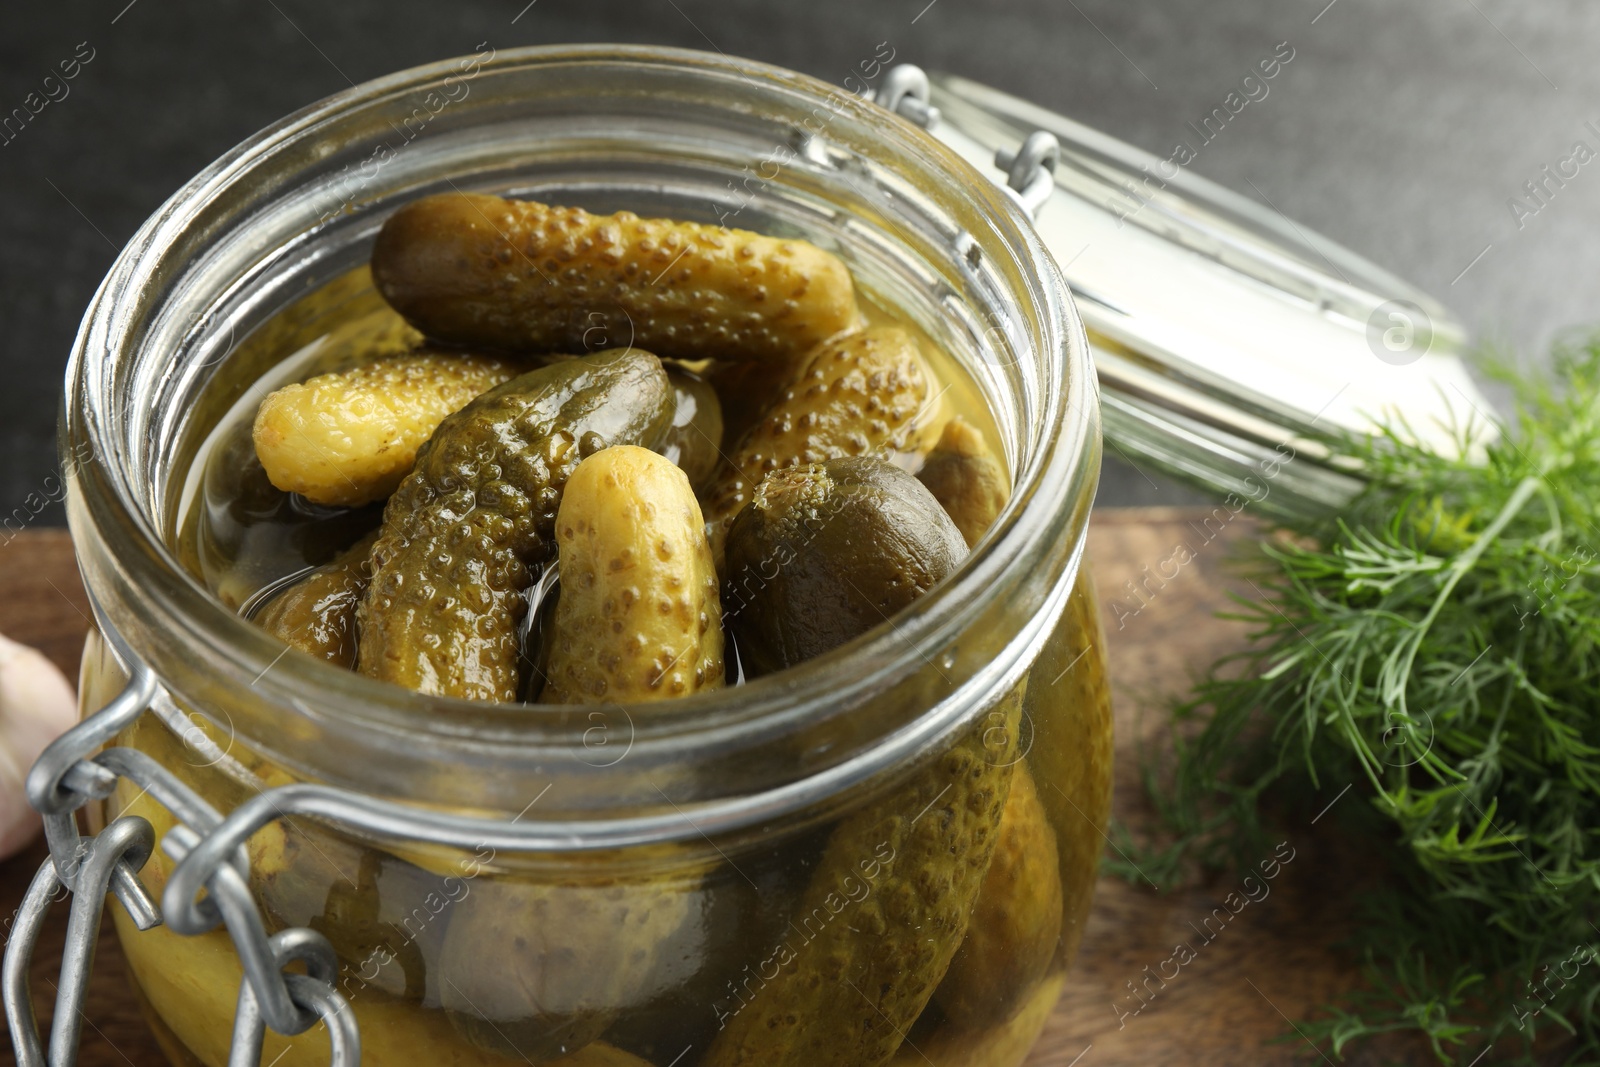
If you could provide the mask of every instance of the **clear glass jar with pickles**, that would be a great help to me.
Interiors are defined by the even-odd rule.
[[[1111,726],[1101,638],[1080,557],[1099,461],[1098,397],[1080,321],[1022,206],[911,123],[853,95],[777,68],[668,49],[558,48],[469,57],[359,86],[268,129],[190,183],[133,241],[93,304],[71,368],[65,438],[79,456],[69,514],[100,628],[85,654],[85,713],[111,700],[136,662],[160,680],[157,698],[113,743],[152,758],[222,815],[267,934],[308,928],[329,944],[367,1064],[1020,1064],[1054,1004],[1083,930],[1109,803]],[[134,980],[173,1063],[227,1064],[244,969],[233,928],[138,930],[112,907]],[[139,875],[158,898],[193,901],[192,864],[210,843],[155,853]],[[141,815],[161,838],[181,820],[125,778],[90,821]],[[267,1033],[261,1062],[326,1063],[328,1037]]]

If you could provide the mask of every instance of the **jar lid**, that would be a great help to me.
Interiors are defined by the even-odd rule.
[[[1361,485],[1348,462],[1341,464],[1316,435],[1337,428],[1369,434],[1384,423],[1443,453],[1459,453],[1459,429],[1471,426],[1485,433],[1492,406],[1471,379],[1462,357],[1467,329],[1439,302],[1322,236],[1186,169],[1204,152],[1204,129],[1160,158],[1046,109],[957,76],[933,75],[926,100],[907,100],[906,77],[892,70],[878,99],[930,127],[932,133],[988,175],[1009,186],[1034,212],[1037,228],[1067,278],[1087,329],[1099,376],[1109,449],[1137,463],[1148,461],[1190,482],[1243,495],[1266,510],[1304,513],[1339,506]],[[909,79],[920,98],[920,71]]]

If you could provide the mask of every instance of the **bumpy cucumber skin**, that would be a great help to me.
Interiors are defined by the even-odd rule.
[[[372,271],[377,288],[396,310],[427,335],[461,344],[536,351],[638,346],[668,357],[688,359],[791,359],[862,320],[850,275],[842,260],[806,242],[686,222],[640,218],[628,212],[598,217],[581,210],[475,194],[449,192],[404,205],[384,225],[373,248]]]
[[[325,374],[277,390],[264,399],[254,420],[253,435],[257,455],[274,487],[325,505],[353,506],[380,500],[391,494],[412,466],[417,451],[443,419],[483,392],[513,378],[521,368],[512,361],[462,353],[425,349],[382,358],[346,371]]]
[[[301,580],[272,599],[255,619],[258,625],[290,646],[347,669],[355,668],[358,647],[356,612],[368,586],[370,553],[377,536],[375,531],[328,563],[312,571]]]
[[[1032,777],[1025,767],[1017,768],[1001,820],[998,844],[986,875],[968,933],[934,997],[948,1020],[958,1028],[971,1029],[992,1025],[1011,1017],[1043,980],[1057,954],[1063,919],[1063,901],[1056,838]]]
[[[998,827],[1014,768],[1021,703],[1019,690],[1002,699],[1003,743],[993,724],[972,729],[907,782],[842,821],[832,835],[797,911],[797,923],[818,916],[820,931],[808,940],[812,925],[783,944],[775,958],[777,975],[756,984],[749,1001],[734,1006],[703,1062],[703,1067],[877,1067],[891,1058],[944,975],[963,938],[998,837]]]
[[[960,530],[970,547],[975,546],[1003,509],[1010,496],[1011,486],[1003,466],[990,450],[981,432],[957,415],[947,425],[917,476],[944,508]]]
[[[637,446],[617,446],[597,452],[580,463],[567,483],[555,527],[562,590],[553,621],[544,703],[630,703],[673,698],[722,685],[725,676],[718,582],[700,508],[686,474],[666,458]]]
[[[722,1020],[724,1026],[703,1061],[705,1067],[874,1067],[889,1061],[944,976],[964,937],[999,836],[999,825],[1015,769],[1024,685],[1005,694],[996,709],[903,783],[843,819],[834,830],[795,914],[796,940],[780,945],[773,977],[765,972]],[[796,491],[777,542],[795,550],[779,574],[797,570],[823,575],[814,562],[800,559],[820,543],[864,580],[869,572],[885,586],[922,591],[952,572],[967,552],[958,530],[916,479],[880,460],[852,458],[769,477],[758,496],[791,480]],[[930,522],[943,546],[915,565],[915,582],[907,583],[904,549],[878,552],[884,538],[918,537]],[[788,619],[815,609],[809,593],[770,581],[764,608]],[[847,641],[882,620],[857,614],[828,632],[828,641]],[[874,554],[893,561],[881,574],[869,567]],[[860,510],[859,527],[834,507]],[[730,546],[730,566],[742,538],[737,525]],[[901,505],[901,494],[917,503],[909,509]]]
[[[670,371],[676,398],[676,409],[663,454],[683,469],[691,485],[697,489],[707,483],[722,462],[722,447],[724,431],[721,404],[716,390],[709,382],[681,371]]]
[[[919,447],[921,431],[929,420],[933,397],[932,378],[914,338],[903,329],[874,328],[825,343],[809,357],[769,413],[739,440],[720,479],[708,493],[706,511],[714,552],[720,555],[727,528],[765,476],[775,470],[849,456],[873,455],[887,459]]]
[[[515,702],[519,692],[517,623],[524,608],[521,592],[530,582],[530,566],[546,557],[563,488],[582,457],[614,444],[660,445],[672,418],[674,393],[657,357],[634,349],[575,358],[532,371],[486,393],[442,423],[387,506],[372,556],[372,579],[359,613],[359,669],[365,674],[426,693],[484,701]]]
[[[1043,805],[1056,832],[1065,912],[1057,962],[1063,967],[1075,957],[1087,923],[1110,816],[1114,754],[1112,696],[1103,658],[1105,638],[1093,585],[1086,568],[1079,571],[1076,586],[1054,635],[1046,642],[1032,673],[1055,682],[1033,688],[1027,710],[1035,732],[1028,759]]]
[[[747,671],[765,673],[793,666],[838,646],[889,619],[956,568],[969,551],[957,527],[917,479],[886,461],[865,457],[853,457],[775,471],[762,482],[749,506],[736,517],[728,537],[724,610]]]

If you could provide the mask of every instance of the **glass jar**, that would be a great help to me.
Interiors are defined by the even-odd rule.
[[[1083,330],[1058,273],[1019,202],[917,126],[854,95],[789,71],[697,52],[607,46],[484,53],[371,81],[291,116],[229,153],[174,196],[134,237],[93,300],[70,366],[62,446],[73,459],[68,516],[99,627],[86,650],[81,691],[86,714],[109,702],[137,669],[154,675],[156,695],[113,744],[147,755],[227,820],[178,833],[169,795],[123,777],[89,822],[142,815],[164,839],[139,876],[163,903],[168,925],[141,931],[118,906],[111,909],[146,1012],[174,1063],[226,1064],[249,940],[223,884],[243,870],[281,963],[298,928],[323,934],[338,957],[332,1012],[354,1016],[368,1064],[532,1063],[694,1065],[924,1062],[1010,1067],[1022,1061],[1052,1007],[1083,930],[1109,805],[1111,723],[1099,626],[1081,557],[1099,463],[1098,393]],[[1010,504],[956,574],[893,621],[828,655],[742,686],[649,706],[559,707],[476,704],[418,695],[289,651],[196,581],[176,547],[197,478],[223,415],[305,369],[283,355],[378,302],[362,269],[381,221],[401,202],[456,188],[801,236],[843,257],[863,291],[920,329],[960,364],[990,416],[1014,482]],[[262,1063],[326,1062],[322,1027],[290,1038],[268,1033]]]

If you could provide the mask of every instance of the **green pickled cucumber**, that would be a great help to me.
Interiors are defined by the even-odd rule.
[[[990,450],[981,432],[960,416],[955,416],[946,426],[917,477],[931,492],[959,528],[969,546],[974,546],[996,519],[1009,499],[1011,486],[1003,466]]]
[[[897,787],[845,818],[835,827],[791,924],[797,938],[783,941],[753,988],[730,1009],[703,1067],[877,1067],[890,1059],[930,1000],[962,942],[993,855],[1015,765],[1024,686],[1018,684],[991,713]],[[854,458],[769,474],[729,534],[729,574],[745,580],[754,630],[776,667],[856,637],[951,573],[967,553],[959,532],[917,480],[881,460]],[[810,613],[832,615],[826,623],[812,621],[799,633],[774,624]],[[840,605],[838,586],[863,585]]]
[[[1020,687],[1005,696],[996,711],[1003,723],[1003,742],[997,740],[993,716],[982,721],[897,788],[844,819],[834,831],[792,922],[793,935],[782,943],[750,992],[723,1017],[723,1027],[703,1062],[703,1067],[877,1067],[891,1059],[943,977],[963,939],[998,838],[998,828],[1014,769],[1021,702]]]
[[[695,954],[683,957],[693,968],[646,1003],[622,1015],[606,1032],[606,1040],[656,1063],[697,1063],[722,1026],[718,1025],[758,981],[764,951],[781,940],[827,842],[828,830],[825,826],[784,842],[780,846],[739,855],[736,866],[728,863],[708,877],[701,890],[701,912],[705,939]]]
[[[330,562],[316,569],[269,601],[255,620],[258,625],[291,646],[347,669],[355,668],[357,652],[356,612],[368,586],[370,553],[377,536],[374,531]]]
[[[1031,774],[1023,766],[1015,774],[999,828],[999,841],[984,881],[968,934],[934,998],[951,1023],[967,1031],[997,1024],[1016,1013],[1046,975],[1057,954],[1063,919],[1063,900],[1056,838]]]
[[[672,426],[662,453],[684,471],[692,487],[697,489],[706,484],[722,462],[723,416],[717,392],[709,382],[681,370],[673,370],[669,375],[674,388],[676,405]]]
[[[458,1032],[479,1047],[539,1064],[569,1056],[596,1041],[619,1015],[646,1002],[659,991],[660,976],[674,947],[682,954],[680,932],[697,908],[701,871],[680,878],[574,884],[546,884],[511,877],[478,879],[450,922],[438,964],[443,1004]]]
[[[365,674],[426,693],[485,701],[516,701],[519,691],[517,624],[525,608],[522,592],[531,582],[531,569],[547,557],[563,487],[581,459],[615,443],[660,448],[674,413],[673,389],[657,357],[632,349],[579,357],[532,371],[487,392],[445,420],[418,454],[416,465],[390,499],[372,554],[372,578],[359,612],[359,669]]]
[[[713,486],[706,493],[705,508],[715,556],[722,561],[726,531],[762,479],[774,470],[849,456],[871,456],[892,460],[900,453],[921,451],[927,426],[935,424],[941,395],[933,390],[934,378],[913,335],[897,327],[876,327],[833,339],[810,353],[760,420],[738,439]]]
[[[431,196],[401,207],[382,225],[370,261],[375,285],[392,306],[427,335],[456,343],[514,350],[565,350],[637,345],[666,356],[687,359],[785,359],[795,357],[829,337],[860,325],[861,317],[849,271],[840,259],[807,242],[694,223],[641,218],[629,212],[606,216],[533,202],[457,192]]]
[[[730,527],[723,607],[747,672],[764,673],[795,665],[838,646],[888,620],[956,568],[968,551],[961,533],[924,486],[900,468],[877,458],[852,457],[774,471],[766,477]]]

